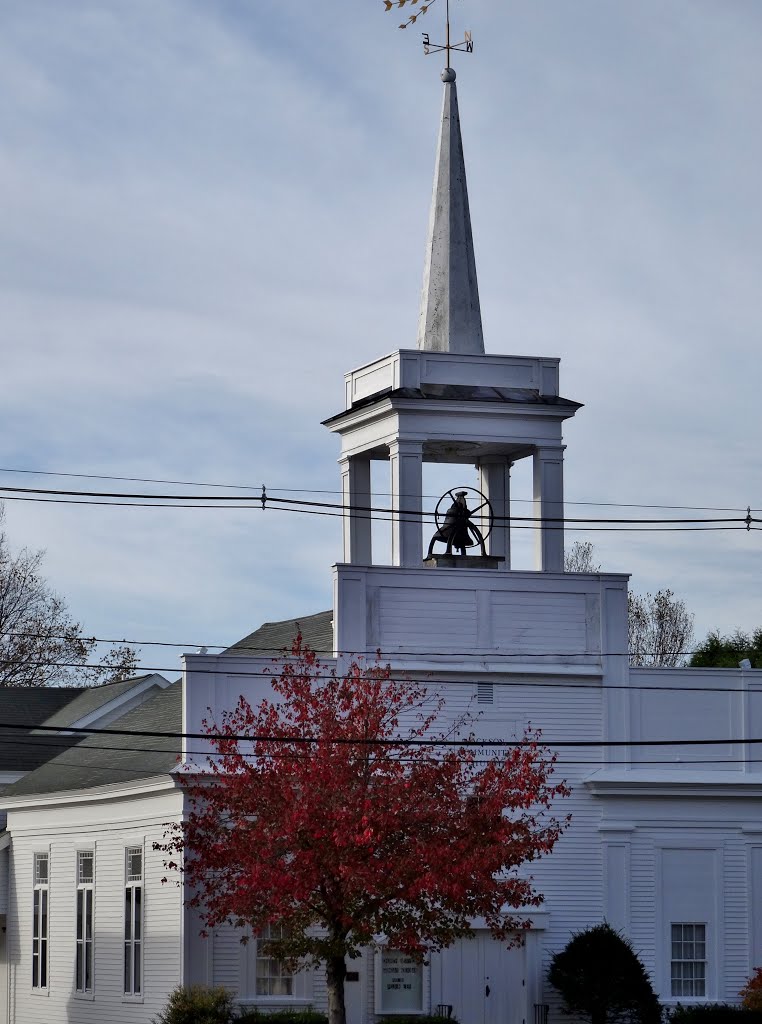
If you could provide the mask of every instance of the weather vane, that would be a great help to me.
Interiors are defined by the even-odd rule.
[[[450,53],[454,51],[473,53],[473,43],[471,33],[467,31],[462,41],[455,43],[451,43],[449,9],[451,0],[446,0],[446,42],[442,44],[431,43],[428,33],[423,33],[423,45],[425,54],[444,51],[447,55],[446,67],[450,67]],[[411,14],[406,21],[399,25],[399,29],[405,29],[410,25],[415,24],[420,17],[424,15],[437,0],[425,0],[417,11]],[[403,8],[409,3],[413,6],[417,4],[419,0],[383,0],[386,11],[390,11],[394,8]]]

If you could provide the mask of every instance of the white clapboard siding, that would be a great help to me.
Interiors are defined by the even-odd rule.
[[[587,649],[586,600],[583,594],[570,594],[496,593],[492,599],[492,638],[496,648],[514,650],[530,655],[537,653],[566,654],[585,654]]]
[[[162,854],[151,849],[153,842],[161,840],[166,822],[179,817],[179,793],[169,792],[121,801],[105,801],[99,807],[87,804],[45,808],[45,812],[11,811],[10,823],[14,829],[9,894],[14,911],[9,917],[8,949],[11,966],[11,1024],[28,1024],[38,1021],[48,1024],[148,1024],[165,1005],[167,995],[181,980],[181,890],[173,884],[161,884],[165,874]],[[125,849],[130,846],[144,847],[143,887],[144,903],[143,997],[127,1001],[123,994]],[[76,851],[95,849],[94,942],[94,995],[77,995],[75,989],[76,909]],[[34,852],[49,852],[49,993],[34,993],[31,986],[32,918],[32,868]]]
[[[378,593],[378,641],[385,650],[404,649],[426,649],[432,635],[443,633],[446,637],[445,645],[450,649],[461,650],[477,647],[477,606],[476,593],[472,590],[442,590],[431,588],[402,589],[381,587]]]

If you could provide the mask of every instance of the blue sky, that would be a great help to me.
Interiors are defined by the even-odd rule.
[[[343,372],[399,347],[413,347],[440,97],[440,58],[421,55],[419,29],[442,35],[441,0],[416,27],[400,32],[380,0],[275,3],[268,0],[34,0],[2,7],[0,60],[0,467],[332,490],[338,486],[336,441],[319,423],[342,407]],[[562,357],[562,394],[585,404],[566,430],[566,498],[581,501],[762,508],[758,413],[762,202],[759,183],[762,10],[757,0],[647,0],[628,5],[602,0],[453,0],[454,33],[471,28],[476,52],[458,59],[458,82],[487,351]],[[337,520],[272,512],[128,509],[7,502],[7,531],[13,543],[46,548],[48,576],[92,634],[205,644],[230,642],[266,621],[330,606],[330,565],[340,555]],[[635,590],[670,586],[695,611],[697,632],[759,626],[762,559],[757,533],[590,533],[605,569],[632,572]],[[1,473],[5,484],[67,485],[67,480]],[[518,467],[514,494],[529,496],[526,467]]]

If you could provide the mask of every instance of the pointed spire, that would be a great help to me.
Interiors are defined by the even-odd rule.
[[[444,92],[441,129],[437,155],[421,301],[417,347],[422,350],[471,354],[484,353],[482,326],[473,243],[454,70],[447,67],[442,73]]]

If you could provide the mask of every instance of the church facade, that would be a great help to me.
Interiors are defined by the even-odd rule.
[[[471,1024],[545,1024],[546,1014],[560,1021],[558,1000],[545,979],[549,960],[574,932],[607,919],[633,941],[663,1002],[732,1001],[762,955],[762,860],[762,670],[631,669],[627,653],[627,575],[564,572],[563,425],[581,406],[562,396],[558,358],[485,354],[454,74],[447,68],[417,346],[385,355],[345,376],[345,408],[324,423],[338,438],[344,505],[342,561],[333,566],[333,608],[298,621],[305,638],[337,670],[378,650],[389,664],[444,696],[446,720],[476,708],[480,735],[510,743],[531,723],[558,754],[557,772],[572,788],[562,810],[573,818],[552,853],[530,867],[544,904],[532,910],[524,941],[509,949],[492,940],[482,920],[474,922],[475,935],[416,965],[380,939],[348,966],[347,999],[349,1024],[372,1024],[377,1017],[440,1012]],[[126,776],[66,775],[71,749],[13,784],[7,792],[7,1021],[149,1023],[177,983],[225,985],[245,1007],[325,1009],[325,980],[318,970],[293,974],[230,926],[203,938],[181,888],[163,883],[163,854],[153,849],[168,822],[180,821],[187,810],[180,771],[157,758],[121,767]],[[297,629],[296,622],[268,624],[221,655],[186,655],[181,686],[129,712],[133,729],[198,734],[204,720],[234,706],[242,693],[252,705],[270,691],[264,670]],[[511,467],[522,458],[532,460],[536,551],[533,571],[511,568]],[[391,557],[376,558],[369,510],[375,507],[372,469],[388,468],[391,499]],[[432,464],[452,469],[452,483],[435,524],[424,517],[424,467]],[[200,742],[183,744],[182,765],[205,770]],[[80,747],[97,760],[97,743],[85,740]]]

